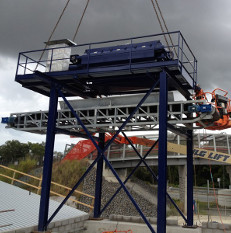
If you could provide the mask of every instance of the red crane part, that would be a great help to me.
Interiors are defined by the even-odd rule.
[[[63,160],[80,160],[95,152],[97,150],[91,140],[81,140],[67,153]],[[135,137],[129,137],[129,138],[133,144],[137,144],[151,147],[155,141],[150,139]],[[129,144],[129,143],[124,136],[118,135],[114,142],[118,144]],[[108,133],[106,134],[105,135],[105,143],[113,137],[113,134]]]

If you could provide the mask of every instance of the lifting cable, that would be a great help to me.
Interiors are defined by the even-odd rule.
[[[75,33],[73,39],[73,41],[75,41],[77,34],[79,30],[81,24],[86,11],[89,4],[90,0],[87,0],[87,2],[82,15],[78,25]]]
[[[50,41],[62,18],[66,9],[67,9],[67,7],[70,2],[70,0],[67,0],[67,1],[57,21],[48,39],[46,44],[38,61],[36,66],[35,71],[38,67],[39,63],[41,60],[44,54],[47,47],[47,43],[50,42]],[[73,42],[75,40],[81,24],[86,11],[89,4],[90,0],[87,0],[87,2],[82,15],[78,25],[75,33],[73,38]]]
[[[161,10],[157,0],[155,0],[155,2],[152,0],[151,1],[152,5],[157,17],[162,33],[166,33],[162,25],[161,20],[162,19],[163,22],[167,33],[169,33],[168,28],[166,24],[166,22],[164,18]],[[70,0],[67,0],[67,1],[62,12],[57,21],[50,35],[42,53],[39,59],[35,69],[36,70],[44,54],[47,47],[47,43],[50,42],[51,39],[64,13],[67,8],[68,4],[69,4]],[[77,26],[75,33],[73,37],[73,41],[75,41],[77,35],[82,22],[83,18],[85,14],[90,1],[91,0],[87,0],[87,2],[83,12],[80,20]],[[168,34],[169,38],[176,55],[177,55],[176,50],[175,48],[170,34]],[[166,35],[164,34],[164,38],[169,49],[170,48]],[[156,3],[157,7],[157,9],[155,5],[155,4]],[[158,12],[157,10],[158,7]],[[159,14],[158,13],[159,10]],[[160,16],[158,15],[160,14]],[[161,15],[161,19],[160,18]]]
[[[57,27],[60,22],[62,17],[63,17],[64,13],[67,8],[68,4],[69,4],[70,0],[67,0],[66,4],[65,4],[64,8],[61,13],[51,33],[44,48],[42,53],[37,63],[35,70],[37,69],[40,62],[44,54],[47,47],[47,43],[50,42],[51,39]]]
[[[155,12],[160,26],[162,33],[165,33],[164,28],[163,27],[158,13],[154,2],[155,1],[151,0],[151,2],[153,6],[153,8]],[[164,35],[164,37],[167,45],[169,48],[169,44],[165,34]]]
[[[172,47],[173,48],[176,55],[177,57],[177,54],[175,46],[174,46],[172,38],[170,34],[169,33],[169,32],[166,22],[164,18],[158,2],[159,1],[155,0],[155,2],[154,4],[154,0],[151,0],[152,5],[158,20],[162,33],[166,33],[165,32],[166,29],[166,31],[168,34]],[[169,48],[170,48],[166,35],[164,34],[164,36],[166,43],[168,47]],[[165,31],[163,27],[163,26],[161,22],[161,20],[162,18],[163,23],[165,28]],[[155,5],[156,2],[156,6]],[[157,6],[157,8],[155,7]],[[158,12],[157,10],[158,8]],[[159,14],[158,13],[159,10]],[[158,15],[160,14],[160,16]],[[159,18],[161,17],[161,19]]]

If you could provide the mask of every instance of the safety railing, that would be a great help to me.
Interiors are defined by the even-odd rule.
[[[87,65],[87,71],[90,67],[89,62],[92,56],[95,56],[95,52],[89,53],[91,52],[86,53],[86,51],[92,51],[96,48],[109,48],[114,46],[125,45],[127,50],[130,51],[130,56],[128,60],[128,64],[132,72],[132,64],[134,64],[133,58],[133,54],[132,49],[135,48],[134,44],[153,41],[160,41],[164,46],[166,51],[170,51],[174,55],[172,60],[178,60],[179,64],[182,74],[186,72],[192,79],[194,84],[198,83],[197,82],[197,60],[194,55],[188,44],[183,36],[180,31],[173,31],[175,32],[164,33],[130,38],[113,40],[101,42],[77,45],[71,46],[71,51],[71,55],[87,55],[88,64]],[[48,48],[46,49],[23,52],[19,54],[16,75],[23,75],[30,74],[37,70],[41,72],[48,72],[52,71],[52,63],[63,60],[66,64],[70,64],[70,57],[66,56],[54,58],[54,53],[58,50],[62,50],[70,47],[57,47],[55,48]],[[171,37],[172,43],[166,43],[166,38]],[[43,58],[41,60],[41,54],[43,54]],[[119,53],[121,49],[117,49]]]
[[[0,166],[0,173],[0,177],[3,177],[9,179],[11,184],[13,185],[17,182],[31,188],[35,189],[37,194],[40,194],[41,191],[42,177],[37,177],[20,171],[1,165]],[[91,195],[87,194],[77,190],[75,190],[74,193],[80,196],[84,196],[91,199],[91,204],[87,204],[80,201],[76,200],[72,198],[69,198],[69,200],[74,202],[76,204],[84,206],[88,208],[90,213],[94,208],[94,201],[95,197]],[[26,182],[16,178],[17,174],[27,177],[35,181],[37,181],[38,184],[37,185]],[[51,184],[53,186],[61,188],[67,191],[73,190],[71,188],[64,185],[62,185],[52,181]],[[50,194],[65,198],[66,196],[60,193],[53,190],[52,191],[52,186],[51,187]],[[6,171],[11,172],[11,176],[8,174],[3,174],[2,170],[3,171]]]

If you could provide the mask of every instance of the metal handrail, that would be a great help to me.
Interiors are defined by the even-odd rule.
[[[13,173],[13,177],[0,173],[0,176],[8,179],[11,180],[11,183],[13,186],[14,182],[18,182],[22,184],[26,185],[33,188],[37,190],[37,194],[39,194],[41,189],[42,177],[38,177],[22,172],[15,169],[13,169],[3,165],[0,165],[0,167],[6,170],[12,171]],[[71,198],[68,200],[70,200],[76,203],[84,206],[89,208],[91,212],[94,208],[94,201],[95,197],[91,195],[87,194],[77,190],[74,191],[74,192],[81,195],[91,198],[92,198],[92,200],[91,205],[87,204]],[[39,182],[38,186],[37,186],[31,184],[15,178],[15,176],[16,174],[20,174],[31,178],[35,180],[39,181]],[[51,184],[65,189],[69,191],[72,190],[71,188],[60,184],[52,181]],[[50,193],[61,197],[65,197],[65,196],[59,193],[55,192],[51,190]]]
[[[101,45],[105,45],[110,43],[130,41],[132,45],[136,39],[137,40],[148,38],[156,38],[161,36],[165,36],[167,34],[174,35],[178,36],[178,42],[174,43],[174,45],[168,47],[169,49],[173,47],[178,49],[177,58],[183,65],[183,60],[186,59],[189,63],[190,65],[190,69],[188,72],[191,78],[195,81],[196,77],[195,78],[197,71],[197,60],[194,55],[188,44],[180,31],[174,31],[172,32],[155,34],[130,38],[111,40],[101,42],[89,43],[82,44],[71,46],[71,48],[82,48],[87,46],[89,50],[92,46]],[[31,64],[34,62],[36,64],[42,65],[43,67],[47,67],[40,61],[36,61],[36,59],[32,59],[32,58],[27,56],[30,54],[33,54],[44,51],[44,49],[38,49],[40,50],[36,50],[23,52],[19,54],[18,65],[19,66],[23,64],[26,65],[24,61],[21,64],[20,60],[20,56],[23,56],[27,58],[26,63]],[[52,54],[54,50],[59,49],[67,48],[67,46],[59,46],[61,47],[53,48],[47,48],[46,51],[51,51]],[[45,60],[46,62],[50,61],[50,67],[51,69],[51,64],[54,60],[51,55],[51,59]],[[132,72],[131,66],[132,62],[131,56],[129,61],[130,71]],[[185,52],[186,50],[188,51],[190,55],[190,60],[187,56]],[[33,73],[33,71],[29,70],[25,65],[24,69],[29,71]],[[64,60],[68,58],[63,58],[61,59],[57,59],[60,60]],[[90,54],[88,54],[88,61],[90,58]],[[17,71],[16,75],[20,75],[18,73],[18,68]],[[86,68],[89,69],[89,63]],[[190,62],[190,61],[192,58],[193,62]],[[193,72],[190,71],[192,68]]]

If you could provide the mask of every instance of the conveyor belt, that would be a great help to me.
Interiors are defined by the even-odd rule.
[[[141,99],[142,95],[134,95],[132,96],[122,97],[102,98],[71,101],[71,103],[75,111],[88,129],[93,132],[105,131],[106,132],[113,132],[124,122],[137,105],[137,99]],[[153,130],[159,123],[159,105],[157,95],[152,94],[142,106],[138,110],[136,114],[131,119],[124,130],[127,131]],[[36,112],[12,113],[7,126],[18,130],[42,134],[46,133],[46,130],[48,118],[48,111],[38,111]],[[188,107],[196,103],[206,103],[201,100],[191,100],[189,101],[173,101],[168,103],[168,123],[175,125],[179,125],[199,122],[202,120],[212,119],[212,113],[202,113],[199,117],[193,116],[189,118]],[[58,110],[58,114],[56,127],[69,130],[70,131],[81,132],[82,128],[70,110],[69,110],[62,101],[60,104],[62,110]]]

